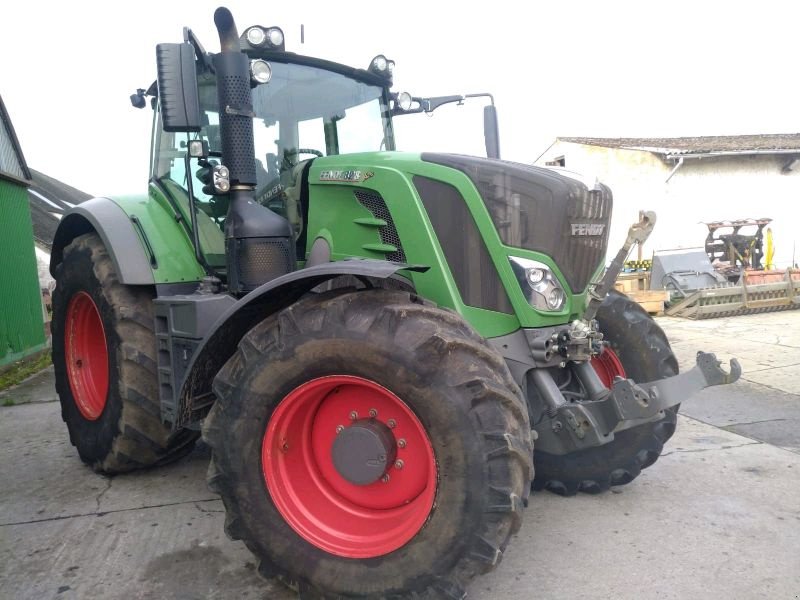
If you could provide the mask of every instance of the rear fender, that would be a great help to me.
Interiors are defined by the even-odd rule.
[[[213,401],[212,382],[217,373],[234,353],[240,341],[248,331],[269,316],[287,307],[321,284],[339,277],[352,276],[380,286],[393,275],[402,270],[423,272],[429,269],[425,266],[412,266],[380,260],[361,259],[331,262],[309,267],[277,278],[259,287],[233,305],[220,316],[205,336],[189,363],[178,397],[179,410],[173,428],[178,428],[203,417]],[[409,281],[408,288],[413,289]]]

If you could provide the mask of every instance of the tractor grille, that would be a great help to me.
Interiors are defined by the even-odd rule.
[[[397,250],[393,252],[387,253],[386,260],[393,262],[406,263],[406,256],[394,223],[383,198],[376,192],[368,190],[355,190],[354,193],[356,198],[359,203],[372,213],[373,217],[384,220],[388,224],[378,228],[379,235],[382,243],[394,246]]]
[[[458,169],[470,178],[484,202],[502,242],[507,246],[541,252],[553,259],[574,293],[581,293],[586,289],[592,276],[605,260],[612,209],[612,195],[608,187],[590,182],[591,188],[575,174],[503,161],[455,155],[422,154],[423,160]]]
[[[415,176],[413,180],[445,256],[451,273],[464,303],[470,306],[506,313],[513,314],[513,308],[483,239],[462,196],[456,188],[449,184],[421,176]]]
[[[605,185],[603,189],[590,191],[569,197],[567,208],[567,218],[562,222],[560,236],[565,242],[563,251],[556,260],[560,268],[564,264],[563,270],[573,290],[578,293],[585,289],[595,271],[605,259],[610,225],[612,200],[610,191]],[[580,224],[582,229],[583,224],[605,225],[603,234],[592,236],[574,235],[573,224]]]

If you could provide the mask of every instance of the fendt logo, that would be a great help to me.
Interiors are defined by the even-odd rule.
[[[352,170],[324,170],[320,172],[319,181],[355,183],[362,182],[373,177],[374,173],[370,171]]]
[[[571,236],[599,236],[603,234],[605,229],[605,224],[572,223],[571,226]]]

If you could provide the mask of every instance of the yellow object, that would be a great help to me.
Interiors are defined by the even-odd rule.
[[[771,228],[767,228],[766,233],[766,242],[765,265],[765,270],[774,270],[773,258],[774,260],[774,247],[773,234]]]

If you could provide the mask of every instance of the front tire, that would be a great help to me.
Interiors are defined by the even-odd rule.
[[[222,496],[227,511],[226,532],[234,539],[241,539],[258,558],[262,575],[277,578],[313,598],[393,597],[462,598],[464,586],[476,574],[490,570],[498,563],[511,535],[519,529],[532,475],[530,426],[522,398],[501,357],[457,315],[428,306],[409,293],[383,290],[335,291],[308,297],[258,325],[244,337],[237,352],[215,378],[216,402],[204,424],[204,437],[213,450],[208,484]],[[387,433],[398,444],[385,472],[354,485],[331,457],[337,436],[358,425]],[[394,458],[404,461],[400,471],[391,465]]]
[[[604,445],[563,455],[535,452],[534,459],[536,471],[534,490],[546,489],[560,495],[571,496],[579,492],[598,493],[612,486],[627,484],[658,459],[665,443],[675,432],[678,406],[666,410],[662,419],[616,433],[613,441]],[[608,383],[610,374],[613,374],[615,358],[619,359],[627,377],[642,383],[672,376],[678,374],[678,364],[664,332],[640,306],[622,294],[614,291],[605,298],[597,313],[598,324],[614,355],[604,358],[598,366],[600,377]]]
[[[56,268],[56,286],[53,296],[52,351],[57,391],[71,443],[77,448],[80,458],[98,472],[113,474],[169,462],[189,452],[198,436],[196,432],[185,430],[172,434],[169,426],[162,423],[157,383],[152,287],[127,286],[120,283],[106,248],[97,234],[85,234],[76,238],[65,248],[63,260]]]

